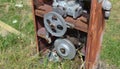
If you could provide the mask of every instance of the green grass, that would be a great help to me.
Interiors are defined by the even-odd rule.
[[[120,13],[119,15],[120,8],[119,10],[120,6],[120,3],[119,5],[120,1],[118,0],[111,0],[113,4],[112,3],[113,6],[111,14],[110,21],[109,19],[106,23],[106,27],[103,43],[103,47],[101,56],[102,60],[106,61],[108,64],[115,65],[115,66],[120,68],[120,58],[119,60],[120,56]]]
[[[42,57],[36,56],[36,45],[35,41],[34,26],[33,22],[32,13],[31,7],[28,7],[27,3],[24,0],[0,0],[0,20],[4,21],[4,22],[23,33],[27,36],[23,38],[22,36],[17,36],[13,34],[9,34],[5,37],[2,37],[0,34],[0,69],[46,69],[58,69],[59,67],[59,66],[63,69],[70,69],[71,66],[69,65],[72,63],[67,60],[64,61],[66,62],[58,63],[47,63],[45,59],[43,63],[40,63],[40,58]],[[113,4],[112,12],[111,14],[110,21],[109,19],[106,23],[106,27],[105,34],[104,36],[102,49],[101,56],[102,61],[103,61],[108,64],[113,65],[117,67],[119,67],[118,69],[120,69],[120,35],[120,13],[119,15],[120,7],[120,1],[118,0],[111,0],[111,1]],[[25,7],[21,8],[15,7],[15,4],[21,2],[19,1],[23,1],[22,2],[24,6]],[[16,23],[11,23],[15,20],[19,21]]]
[[[28,3],[23,3],[24,7],[22,8],[15,7],[15,4],[20,2],[22,0],[0,0],[0,20],[3,21],[9,25],[16,29],[22,33],[26,35],[26,36],[22,37],[24,36],[19,36],[12,34],[9,33],[6,37],[2,37],[0,34],[0,69],[58,69],[60,65],[62,68],[63,69],[70,69],[70,63],[66,63],[70,61],[65,60],[65,62],[63,63],[49,63],[49,65],[45,58],[43,62],[44,63],[40,63],[40,61],[41,57],[36,54],[37,53],[36,50],[36,46],[34,27],[33,19],[32,14],[32,9],[31,7],[26,4]],[[14,19],[15,20],[19,21],[17,23],[13,23]],[[24,0],[23,2],[25,2]]]

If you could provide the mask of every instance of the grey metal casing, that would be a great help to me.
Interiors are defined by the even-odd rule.
[[[68,15],[74,17],[72,18],[76,18],[81,15],[83,11],[82,7],[79,2],[80,1],[76,2],[76,0],[69,0],[71,1],[65,0],[54,0],[52,7],[53,5],[53,11],[57,12],[58,13],[64,17],[66,17]]]

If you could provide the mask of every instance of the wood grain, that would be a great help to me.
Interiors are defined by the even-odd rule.
[[[88,36],[87,41],[86,56],[86,66],[85,64],[86,68],[87,69],[96,69],[97,68],[97,64],[99,57],[101,46],[102,42],[102,38],[104,30],[105,23],[104,20],[102,9],[101,3],[98,3],[97,0],[92,0],[91,8],[90,19],[89,25]]]

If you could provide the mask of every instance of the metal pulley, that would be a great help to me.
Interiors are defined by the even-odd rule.
[[[47,31],[54,36],[61,37],[64,35],[67,30],[67,26],[65,22],[65,21],[62,16],[55,12],[50,12],[44,15],[44,24]]]
[[[60,57],[64,58],[65,59],[73,59],[74,58],[76,54],[76,50],[75,47],[69,40],[65,39],[57,39],[54,44],[55,48],[55,49]]]

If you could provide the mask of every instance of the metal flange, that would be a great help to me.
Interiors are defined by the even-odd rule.
[[[55,12],[50,12],[44,15],[44,23],[45,27],[49,33],[53,35],[53,36],[62,37],[65,33],[67,30],[67,26],[65,21],[62,16]]]

